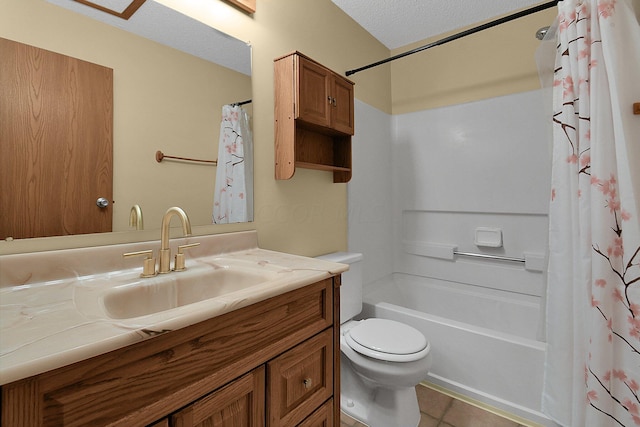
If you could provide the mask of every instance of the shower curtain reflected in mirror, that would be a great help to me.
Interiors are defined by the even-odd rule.
[[[252,137],[249,125],[249,118],[247,113],[240,105],[225,105],[222,109],[222,119],[220,127],[220,133],[212,221],[216,224],[253,221],[253,148]]]
[[[546,358],[542,410],[552,419],[564,426],[640,425],[640,227],[638,206],[640,199],[640,118],[632,114],[632,104],[640,99],[640,27],[627,0],[567,0],[558,3],[559,12],[553,95],[553,146],[551,199],[549,217],[549,254],[546,331],[548,346]]]

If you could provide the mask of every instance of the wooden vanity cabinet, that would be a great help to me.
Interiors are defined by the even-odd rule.
[[[340,275],[173,332],[143,330],[158,336],[130,346],[61,368],[2,386],[1,426],[124,426],[189,427],[194,426],[245,427],[329,427],[339,425],[339,356],[339,295]]]
[[[275,129],[276,179],[290,179],[298,167],[332,171],[334,175],[334,182],[348,182],[351,177],[351,137],[354,133],[354,83],[341,76],[299,52],[295,52],[274,60],[275,92]]]

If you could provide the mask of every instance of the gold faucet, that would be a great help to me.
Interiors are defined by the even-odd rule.
[[[181,219],[184,236],[190,236],[192,231],[190,221],[184,210],[178,207],[172,207],[167,210],[162,219],[161,232],[161,247],[159,253],[159,268],[158,273],[162,274],[171,272],[170,264],[171,254],[171,250],[169,246],[169,231],[171,218],[176,215]]]
[[[136,204],[132,206],[130,211],[129,226],[131,227],[135,227],[136,230],[140,230],[144,229],[142,211],[139,205]]]

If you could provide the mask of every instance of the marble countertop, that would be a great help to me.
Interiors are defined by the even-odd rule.
[[[257,245],[257,233],[250,231],[188,238],[172,239],[171,244],[174,253],[178,245],[199,242],[200,246],[189,249],[187,256],[187,272],[173,272],[163,276],[187,277],[180,274],[196,275],[213,269],[231,266],[264,273],[266,280],[254,286],[209,299],[180,306],[156,313],[127,318],[118,318],[105,310],[104,297],[112,290],[137,281],[143,285],[160,277],[145,279],[139,278],[142,262],[140,258],[123,258],[122,253],[150,249],[156,253],[160,242],[149,242],[15,255],[0,256],[0,385],[48,371],[176,330],[270,298],[346,271],[347,265],[261,249]]]

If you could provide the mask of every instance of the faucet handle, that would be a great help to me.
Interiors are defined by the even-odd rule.
[[[201,245],[198,241],[197,243],[194,243],[183,245],[178,246],[177,252],[175,256],[174,271],[182,271],[186,270],[185,261],[185,257],[183,251],[190,248]]]
[[[153,256],[153,250],[143,250],[145,251],[140,251],[125,253],[123,255],[124,258],[132,257],[137,256],[145,256],[145,259],[143,261],[143,270],[140,276],[144,278],[152,277],[156,275],[155,264],[155,259]]]

